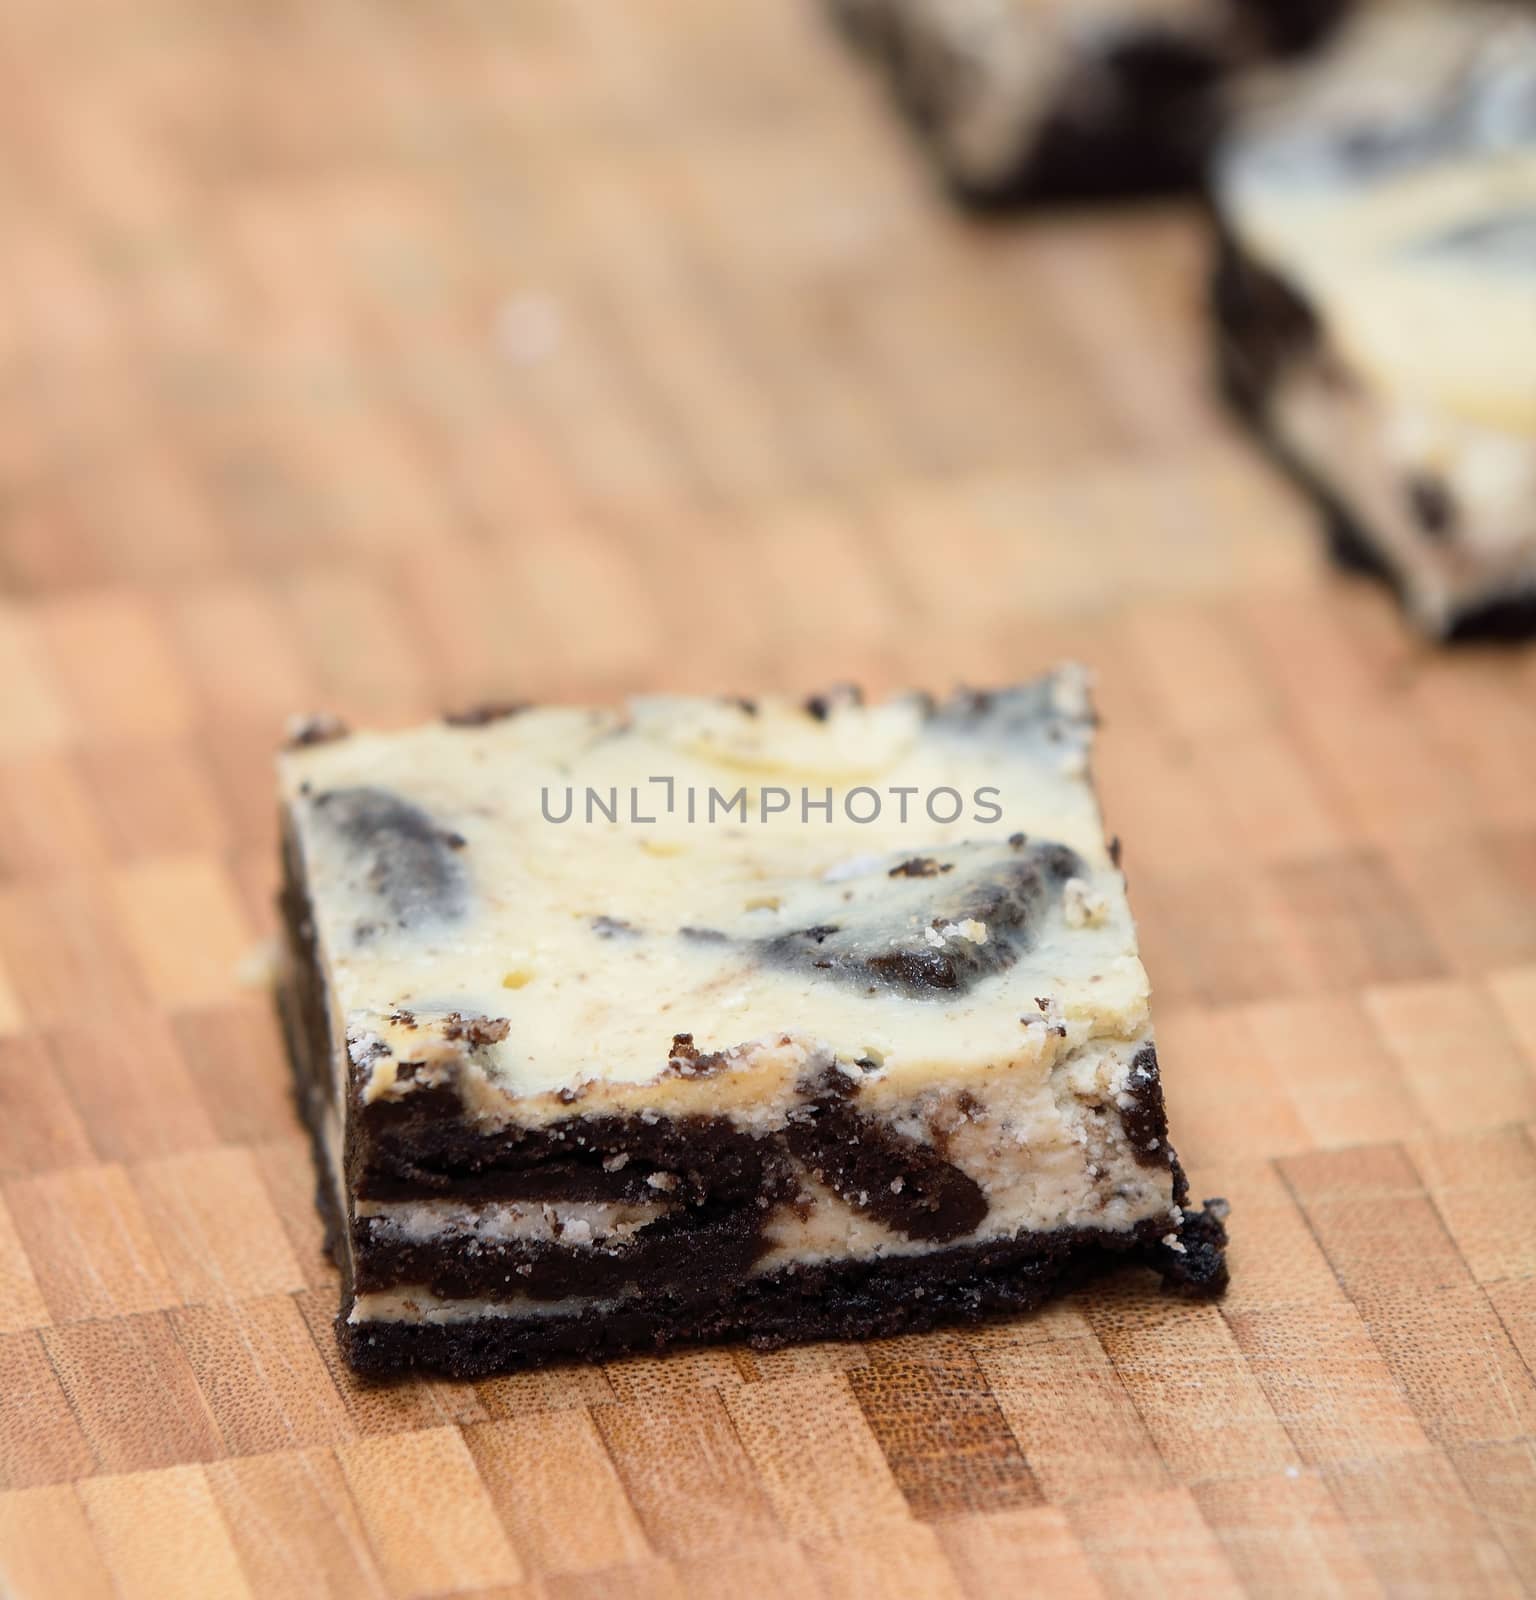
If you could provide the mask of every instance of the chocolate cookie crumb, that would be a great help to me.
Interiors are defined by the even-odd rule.
[[[953,863],[941,863],[930,857],[914,857],[888,870],[888,877],[924,878],[933,877],[953,870]]]
[[[480,727],[521,714],[531,708],[531,701],[491,701],[444,713],[442,720],[448,726],[461,728]]]
[[[826,722],[834,710],[841,706],[860,706],[864,703],[861,689],[856,684],[838,684],[823,692],[809,696],[802,702],[803,708],[812,718],[820,722]]]
[[[501,1042],[506,1039],[510,1030],[510,1020],[506,1018],[492,1018],[484,1016],[468,1016],[456,1012],[447,1014],[443,1022],[443,1036],[450,1040],[463,1040],[473,1048]]]
[[[298,749],[337,741],[349,737],[350,729],[347,723],[335,715],[326,713],[317,713],[296,717],[288,723],[284,744],[285,748]]]

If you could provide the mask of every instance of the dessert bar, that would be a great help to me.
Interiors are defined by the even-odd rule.
[[[1428,5],[1403,0],[1366,11],[1318,64],[1273,85],[1234,132],[1217,163],[1215,195],[1220,224],[1213,301],[1223,382],[1237,408],[1320,503],[1337,557],[1388,579],[1419,627],[1436,638],[1524,635],[1536,630],[1536,9],[1494,4]]]
[[[1348,0],[832,0],[835,15],[878,65],[958,200],[982,208],[1030,201],[1146,193],[1189,187],[1197,182],[1224,115],[1228,80],[1243,67],[1310,46],[1334,21]]]
[[[1224,1284],[1222,1208],[1193,1209],[1168,1137],[1143,968],[1115,850],[1107,846],[1087,768],[1093,726],[1083,674],[1069,669],[1006,691],[864,704],[847,690],[803,702],[644,697],[619,710],[493,707],[399,734],[352,734],[320,722],[304,727],[281,760],[287,947],[280,998],[301,1106],[314,1140],[321,1206],[343,1281],[338,1337],[354,1368],[379,1374],[419,1366],[464,1376],[535,1362],[742,1336],[760,1343],[887,1333],[1025,1307],[1109,1264],[1142,1263],[1188,1293],[1215,1293]]]

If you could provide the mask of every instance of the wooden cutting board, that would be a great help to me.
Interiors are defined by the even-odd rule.
[[[1320,570],[1307,516],[1227,427],[1205,394],[1198,220],[1175,208],[970,229],[939,206],[879,100],[806,3],[405,0],[10,0],[0,165],[6,291],[0,310],[0,1576],[5,1597],[476,1596],[1513,1595],[1536,1584],[1536,654],[1424,652],[1378,596]],[[1234,1287],[1221,1306],[1173,1303],[1132,1275],[1024,1321],[861,1346],[709,1351],[464,1385],[362,1389],[338,1368],[328,1325],[336,1301],[270,1013],[238,967],[274,923],[270,747],[298,707],[389,723],[492,695],[577,698],[660,684],[704,690],[1008,681],[1071,652],[1097,667],[1106,718],[1100,772],[1146,937],[1176,1134],[1198,1192],[1231,1198]]]

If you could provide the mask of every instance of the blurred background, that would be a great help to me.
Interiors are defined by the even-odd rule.
[[[595,698],[658,685],[705,691],[1003,682],[1071,653],[1094,665],[1112,730],[1100,760],[1112,822],[1129,836],[1155,975],[1166,989],[1179,966],[1169,944],[1214,943],[1211,994],[1264,993],[1278,981],[1274,919],[1242,912],[1255,880],[1240,864],[1399,844],[1485,819],[1515,829],[1472,874],[1507,914],[1476,924],[1501,953],[1534,955],[1531,656],[1426,654],[1379,595],[1322,569],[1312,514],[1228,422],[1212,396],[1202,306],[1208,240],[1192,201],[969,223],[945,203],[877,84],[813,3],[719,7],[691,0],[392,3],[19,3],[4,21],[15,61],[1,196],[8,242],[0,428],[0,651],[5,661],[0,856],[15,872],[207,849],[232,862],[245,918],[265,927],[271,855],[270,751],[291,712],[321,707],[358,722],[400,722],[487,697]],[[1317,881],[1371,915],[1416,893],[1428,920],[1447,915],[1444,878],[1424,859],[1388,902],[1370,859]],[[1195,913],[1172,942],[1156,897],[1159,874],[1183,881],[1200,868],[1227,927],[1213,940]]]
[[[1204,241],[1183,210],[1108,211],[1043,225],[967,227],[934,194],[908,138],[816,5],[520,3],[97,6],[16,5],[7,25],[19,54],[5,176],[8,254],[2,585],[13,600],[114,599],[115,625],[172,652],[198,702],[226,716],[321,701],[360,716],[408,716],[448,695],[609,693],[633,683],[813,685],[830,672],[887,682],[1009,677],[1042,654],[1025,636],[1118,607],[1307,582],[1313,549],[1293,535],[1305,523],[1207,402],[1199,325]]]

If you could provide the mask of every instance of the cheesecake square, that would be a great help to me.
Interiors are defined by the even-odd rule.
[[[1214,194],[1220,224],[1212,301],[1222,382],[1238,411],[1319,505],[1333,553],[1342,564],[1386,579],[1419,629],[1434,639],[1528,636],[1536,631],[1536,14],[1527,6],[1480,0],[1454,5],[1402,1],[1365,10],[1315,64],[1255,87],[1253,103],[1227,138],[1216,163]]]
[[[1057,1289],[1120,1263],[1148,1266],[1183,1293],[1215,1294],[1225,1282],[1221,1204],[1194,1209],[1168,1135],[1147,991],[1116,848],[1107,843],[1088,770],[1094,725],[1084,673],[1071,667],[1013,689],[865,703],[846,689],[804,701],[650,697],[613,709],[492,707],[401,733],[358,733],[308,724],[279,762],[284,845],[282,1016],[342,1292],[337,1337],[356,1370],[383,1375],[417,1367],[469,1377],[538,1362],[742,1337],[758,1344],[883,1334],[1032,1307]]]

